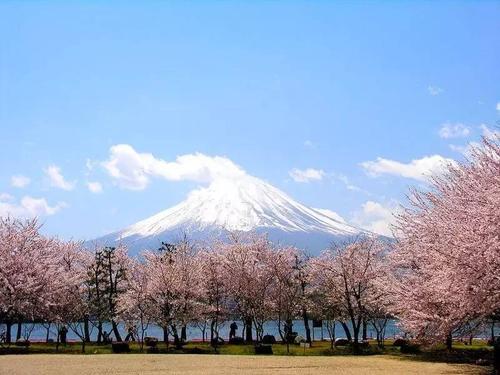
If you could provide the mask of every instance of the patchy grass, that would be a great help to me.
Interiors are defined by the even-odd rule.
[[[491,347],[486,346],[486,342],[478,340],[471,345],[456,344],[452,351],[447,351],[444,347],[439,345],[428,348],[423,348],[418,354],[401,354],[399,347],[394,347],[389,339],[384,348],[378,348],[375,341],[371,342],[369,347],[361,350],[358,357],[380,355],[388,357],[425,362],[467,363],[472,364],[478,359],[486,359],[492,361],[493,355]],[[329,341],[316,341],[309,349],[296,345],[290,345],[288,353],[286,345],[278,343],[272,346],[274,356],[291,356],[295,357],[314,356],[349,356],[353,355],[352,347],[339,347],[331,349]],[[81,354],[81,343],[70,343],[64,346],[60,345],[58,350],[55,343],[33,343],[30,347],[24,348],[13,346],[0,348],[0,354]],[[159,342],[157,352],[161,354],[216,354],[214,348],[207,343],[197,342],[189,342],[180,349],[176,349],[173,345],[166,346],[164,342]],[[228,355],[255,355],[254,345],[225,345],[217,347],[217,354]],[[112,354],[111,344],[99,345],[95,343],[86,344],[85,354]],[[145,346],[142,353],[139,345],[134,342],[130,342],[130,353],[123,355],[150,353]]]

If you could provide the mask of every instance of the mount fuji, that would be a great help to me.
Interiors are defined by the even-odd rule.
[[[368,232],[349,224],[340,216],[333,211],[308,207],[294,200],[283,192],[264,181],[249,175],[245,175],[235,179],[223,178],[216,179],[207,187],[192,191],[184,201],[170,208],[138,222],[126,228],[97,239],[93,241],[103,245],[113,245],[120,242],[126,244],[132,253],[148,248],[158,248],[162,241],[171,242],[185,234],[192,239],[199,240],[214,236],[222,236],[229,231],[266,233],[271,240],[284,244],[294,245],[304,249],[312,254],[317,254],[335,240]]]

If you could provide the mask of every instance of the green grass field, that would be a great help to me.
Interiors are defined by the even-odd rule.
[[[455,343],[451,352],[447,351],[444,346],[440,345],[421,349],[418,353],[408,354],[401,353],[400,348],[392,345],[392,340],[387,340],[384,348],[378,348],[375,342],[370,342],[370,346],[361,351],[360,355],[385,355],[407,359],[425,361],[459,363],[474,363],[478,358],[492,360],[492,347],[487,346],[484,340],[474,340],[473,345],[465,345],[459,342]],[[278,343],[272,346],[274,356],[332,356],[353,355],[353,350],[349,347],[339,347],[331,349],[329,341],[315,341],[311,347],[306,348],[296,345],[290,345],[288,353],[286,345]],[[13,346],[0,348],[0,353],[7,354],[82,354],[82,348],[81,343],[76,342],[56,347],[55,343],[33,343],[27,348]],[[215,354],[215,350],[208,343],[196,342],[189,342],[180,349],[176,349],[171,343],[168,350],[164,342],[158,342],[158,353],[179,354]],[[253,345],[233,345],[225,344],[217,347],[217,354],[238,355],[252,355],[256,353]],[[112,354],[112,348],[110,344],[100,344],[90,343],[85,346],[85,354]],[[130,354],[140,354],[141,349],[138,343],[130,342]],[[142,353],[148,354],[148,348],[144,347]]]

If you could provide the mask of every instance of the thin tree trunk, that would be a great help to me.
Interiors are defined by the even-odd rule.
[[[102,322],[100,321],[98,323],[98,327],[97,342],[99,345],[102,341],[103,335],[103,329]]]
[[[452,337],[451,333],[449,333],[446,338],[446,346],[447,350],[451,350],[452,348]]]
[[[17,324],[17,326],[16,341],[17,341],[21,339],[22,329],[22,323],[20,320]]]
[[[495,340],[494,330],[495,328],[495,321],[493,320],[491,324],[491,340],[493,344]]]
[[[163,329],[163,340],[168,346],[168,328],[166,327],[162,327]]]
[[[213,344],[214,336],[214,332],[215,320],[212,320],[210,326],[210,343]]]
[[[307,311],[304,307],[302,310],[302,314],[306,336],[306,342],[310,344],[312,343],[311,338],[311,334],[309,325],[309,321]]]
[[[181,346],[180,339],[179,338],[177,329],[175,325],[172,325],[171,327],[174,339],[174,344],[178,350],[179,348],[180,350]]]
[[[11,343],[12,339],[11,333],[12,323],[11,321],[7,321],[6,324],[6,343],[9,344]]]
[[[362,328],[362,338],[365,342],[367,339],[367,323],[365,319],[363,319]]]
[[[181,331],[181,341],[187,341],[187,328],[184,324],[184,326],[182,326]]]
[[[247,343],[251,343],[253,342],[252,323],[252,318],[246,318],[245,321],[246,337],[246,341]]]
[[[85,318],[84,323],[84,339],[86,342],[90,342],[91,338],[90,340],[89,320],[88,318]]]
[[[46,343],[50,342],[49,341],[50,331],[51,323],[48,323],[48,325],[46,329]]]

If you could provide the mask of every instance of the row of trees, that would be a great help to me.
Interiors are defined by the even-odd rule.
[[[186,325],[195,323],[204,331],[209,330],[211,339],[217,341],[220,326],[231,318],[244,321],[244,337],[246,341],[262,340],[264,322],[276,320],[282,341],[288,342],[294,318],[304,319],[307,341],[311,341],[308,321],[310,317],[326,320],[333,341],[336,322],[343,327],[347,338],[356,345],[365,337],[367,324],[373,325],[382,346],[387,319],[396,317],[405,331],[422,340],[451,342],[452,335],[465,334],[488,320],[497,319],[500,306],[500,150],[497,142],[484,140],[482,146],[474,150],[469,162],[449,166],[448,173],[433,180],[430,190],[412,193],[409,207],[399,217],[395,231],[396,241],[385,242],[375,237],[360,237],[341,243],[334,244],[319,257],[310,258],[296,248],[275,245],[262,236],[233,234],[225,241],[214,240],[207,245],[194,245],[186,237],[174,244],[163,243],[160,249],[144,251],[138,258],[128,257],[126,247],[85,249],[80,243],[40,235],[40,226],[36,220],[25,221],[8,218],[0,219],[0,321],[6,325],[6,340],[11,342],[11,326],[24,322],[41,322],[48,327],[66,325],[81,339],[83,347],[89,341],[91,327],[97,328],[97,341],[103,340],[103,322],[110,322],[117,341],[122,339],[118,327],[119,322],[138,326],[141,338],[149,325],[154,323],[163,328],[165,342],[171,337],[178,346],[186,337]]]
[[[319,258],[308,258],[296,248],[276,246],[262,236],[245,236],[231,235],[227,241],[215,241],[205,247],[194,246],[186,237],[174,244],[163,243],[158,250],[143,252],[139,258],[128,257],[125,247],[86,249],[79,243],[62,241],[40,235],[37,220],[24,221],[8,218],[0,220],[0,319],[6,326],[6,341],[11,342],[11,326],[24,322],[43,323],[49,329],[51,325],[69,327],[81,340],[83,345],[89,341],[92,328],[97,329],[97,342],[103,340],[103,323],[110,322],[116,340],[122,340],[118,322],[137,326],[142,343],[147,327],[153,322],[164,330],[164,341],[168,343],[170,335],[176,345],[186,339],[187,324],[196,324],[204,331],[209,330],[211,340],[217,341],[221,325],[231,319],[241,319],[245,326],[242,334],[247,342],[262,341],[265,321],[276,321],[281,339],[287,343],[290,339],[293,320],[301,316],[306,324],[310,316],[342,322],[348,336],[357,344],[362,323],[366,324],[378,316],[387,280],[382,270],[384,262],[382,243],[374,238],[361,238],[327,252]],[[346,323],[348,319],[352,324],[352,332]],[[306,340],[311,341],[308,330]]]

